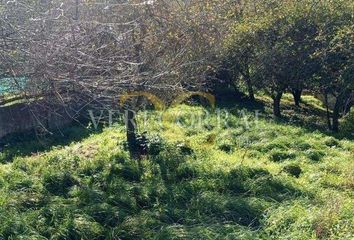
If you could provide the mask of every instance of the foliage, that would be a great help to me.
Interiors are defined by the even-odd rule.
[[[293,91],[295,102],[298,106],[303,89],[334,95],[338,99],[333,111],[333,130],[338,132],[338,121],[341,109],[349,101],[353,91],[353,64],[354,44],[352,40],[353,5],[352,1],[331,1],[327,2],[321,1],[301,0],[303,1],[273,1],[273,5],[264,4],[259,12],[251,14],[246,14],[234,24],[224,43],[225,52],[225,59],[236,81],[241,76],[246,82],[248,90],[251,94],[253,88],[263,91],[274,99],[274,115],[280,118],[280,101],[285,91]]]
[[[349,114],[344,117],[343,120],[341,127],[343,132],[345,132],[349,133],[354,134],[354,111],[352,110]]]

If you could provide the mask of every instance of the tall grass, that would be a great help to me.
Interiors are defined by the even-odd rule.
[[[212,114],[207,124],[202,124],[197,127],[182,127],[175,122],[173,117],[167,117],[163,128],[156,122],[157,113],[148,114],[151,120],[144,130],[148,131],[149,154],[140,161],[132,160],[125,148],[125,126],[118,125],[59,146],[38,149],[32,141],[14,146],[28,146],[28,152],[17,152],[13,145],[5,149],[6,159],[0,166],[0,239],[293,239],[352,239],[354,235],[353,226],[354,212],[353,163],[354,141],[339,139],[319,131],[310,131],[306,128],[285,123],[279,123],[265,117],[255,120],[251,111],[245,112],[252,121],[246,125],[243,117],[236,112],[228,120],[228,126],[219,126],[217,113]],[[198,107],[180,106],[167,111],[169,115],[178,114],[180,122],[187,123],[191,113],[203,113],[205,109]],[[28,155],[32,146],[36,154]]]

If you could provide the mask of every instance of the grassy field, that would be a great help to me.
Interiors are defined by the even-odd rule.
[[[348,136],[332,136],[324,130],[325,123],[324,110],[316,99],[306,95],[302,109],[293,108],[289,95],[284,97],[284,120],[276,121],[268,116],[270,99],[260,97],[258,105],[233,106],[219,105],[230,114],[221,124],[217,113],[213,113],[206,122],[191,127],[191,114],[204,115],[204,107],[183,105],[166,111],[163,127],[158,124],[159,112],[146,112],[148,123],[144,127],[142,121],[144,113],[140,115],[140,132],[147,131],[149,142],[149,154],[140,161],[131,160],[125,146],[125,128],[121,124],[92,133],[77,127],[64,131],[66,141],[59,138],[46,140],[49,146],[44,147],[29,138],[23,143],[14,142],[5,147],[0,157],[0,239],[300,239],[354,239],[354,141]],[[261,114],[257,118],[253,110],[259,110]],[[173,120],[177,114],[180,125]]]

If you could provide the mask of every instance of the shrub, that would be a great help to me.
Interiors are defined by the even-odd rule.
[[[227,153],[231,153],[232,152],[234,147],[232,143],[228,141],[221,141],[218,145],[218,149]]]
[[[279,150],[273,150],[270,155],[270,159],[275,162],[279,162],[287,160],[290,160],[296,158],[296,154],[292,152],[285,151]]]
[[[149,139],[148,146],[148,152],[149,154],[154,156],[157,155],[165,148],[166,144],[162,138],[158,136],[154,136]]]
[[[321,159],[325,156],[325,152],[318,150],[307,150],[305,153],[305,154],[310,160],[314,161],[318,161],[323,160]]]
[[[299,177],[302,172],[302,170],[300,166],[293,164],[289,165],[288,165],[283,168],[283,171],[297,178]]]
[[[349,134],[354,135],[354,110],[352,110],[349,114],[344,117],[341,124],[341,130],[346,133]]]
[[[230,144],[224,143],[225,144],[221,144],[219,147],[219,149],[227,153],[228,153],[232,152],[233,148]]]
[[[304,142],[299,142],[296,146],[299,150],[303,151],[311,149],[312,145],[311,147],[311,144]]]
[[[177,145],[177,146],[181,152],[182,154],[186,155],[190,155],[194,153],[194,150],[189,146],[184,143],[181,143]]]
[[[325,145],[329,147],[340,147],[340,145],[339,141],[332,137],[328,137],[330,138],[327,138],[324,142]]]

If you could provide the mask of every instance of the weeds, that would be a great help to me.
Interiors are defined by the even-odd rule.
[[[5,148],[1,156],[0,173],[0,239],[195,239],[351,239],[354,234],[351,226],[354,217],[353,200],[353,175],[352,166],[354,143],[349,140],[341,140],[318,131],[310,132],[306,128],[260,119],[247,130],[239,123],[244,121],[235,115],[227,122],[232,128],[216,127],[217,115],[210,115],[211,124],[201,129],[184,129],[174,122],[173,117],[166,119],[165,127],[161,130],[153,120],[147,128],[147,152],[140,162],[131,160],[124,146],[125,135],[123,126],[117,126],[72,142],[67,140],[66,146],[39,148],[31,140],[24,144],[28,150],[17,150],[23,145],[13,143]],[[188,112],[204,110],[199,107],[181,106],[172,110],[170,116],[180,110],[179,119],[183,124],[190,124]],[[310,104],[319,104],[305,97],[304,102]]]

